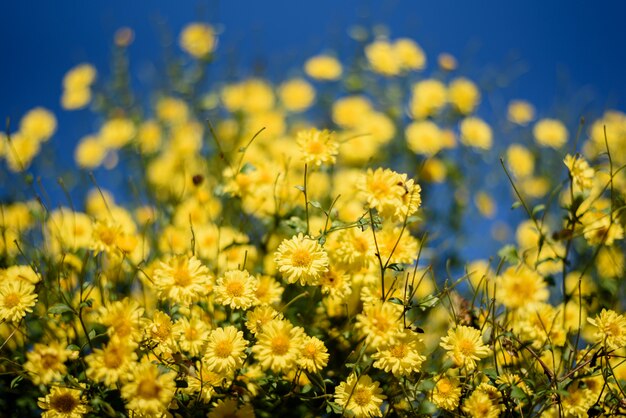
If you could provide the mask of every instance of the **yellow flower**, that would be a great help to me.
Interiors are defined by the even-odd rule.
[[[29,377],[36,385],[41,384],[45,385],[57,380],[61,380],[67,370],[65,363],[73,353],[56,341],[45,344],[35,344],[32,350],[26,354],[27,359],[23,369],[29,373]]]
[[[529,103],[525,101],[521,100],[514,100],[509,103],[507,114],[508,120],[516,124],[524,126],[534,119],[535,110],[533,106]]]
[[[300,355],[304,333],[303,329],[299,327],[295,327],[287,320],[274,319],[263,325],[262,330],[257,336],[257,343],[252,347],[252,351],[263,369],[275,372],[286,372],[293,368]]]
[[[461,114],[466,115],[472,113],[480,101],[480,92],[475,84],[466,78],[461,77],[453,80],[448,87],[448,98],[450,102]]]
[[[489,348],[483,344],[480,330],[465,326],[459,326],[454,329],[449,329],[446,337],[441,338],[440,346],[446,350],[448,357],[450,357],[458,367],[465,367],[469,372],[475,369],[477,361],[488,356],[490,352]]]
[[[188,353],[192,356],[198,356],[204,351],[210,331],[210,324],[197,314],[193,314],[190,318],[182,317],[176,321],[173,327],[172,332],[179,348],[181,351]]]
[[[432,402],[438,407],[448,411],[453,411],[458,407],[462,389],[457,378],[442,376],[437,380],[432,392]]]
[[[406,70],[420,70],[424,68],[426,64],[426,57],[421,47],[414,41],[408,38],[399,38],[394,42],[393,47],[394,53],[399,63],[400,67]]]
[[[81,399],[81,391],[64,387],[57,386],[53,386],[45,397],[38,398],[37,406],[43,410],[41,417],[44,418],[82,418],[88,411],[88,407],[85,401]]]
[[[404,330],[393,339],[384,343],[372,357],[375,361],[373,365],[375,367],[398,376],[405,376],[420,370],[422,364],[427,358],[421,354],[424,350],[422,339],[414,332],[410,330]]]
[[[386,76],[393,76],[399,74],[401,69],[400,64],[396,58],[395,52],[392,44],[385,40],[381,39],[373,42],[365,47],[365,54],[373,71]]]
[[[123,300],[111,302],[106,306],[101,308],[100,313],[99,322],[108,327],[107,331],[110,336],[117,336],[123,339],[131,339],[136,342],[141,336],[140,326],[142,317],[145,309],[135,300],[128,298],[124,298]]]
[[[134,351],[136,346],[128,341],[114,336],[102,349],[95,348],[93,352],[85,357],[85,361],[88,365],[87,374],[88,378],[99,382],[103,382],[106,386],[111,388],[115,387],[116,383],[127,379],[130,367],[137,360],[137,356]]]
[[[411,116],[415,119],[423,119],[427,117],[436,115],[445,105],[447,100],[447,93],[445,85],[441,81],[433,79],[428,79],[416,83],[413,87],[410,108]]]
[[[252,311],[248,311],[246,318],[246,325],[247,329],[254,334],[256,334],[263,331],[263,328],[266,324],[275,319],[283,319],[283,315],[270,306],[264,305],[257,307]]]
[[[576,188],[583,191],[588,190],[592,188],[595,175],[595,170],[589,166],[588,162],[582,156],[578,155],[573,156],[568,153],[564,159],[564,163],[569,171]]]
[[[280,283],[273,278],[269,276],[261,276],[259,279],[258,286],[255,293],[256,298],[260,304],[264,304],[268,305],[273,304],[280,302],[284,290]]]
[[[318,282],[321,275],[327,271],[329,262],[327,254],[317,241],[301,233],[289,239],[285,239],[278,248],[275,254],[274,259],[279,271],[286,278],[287,282],[292,283],[298,281],[303,285],[314,285]]]
[[[85,88],[90,86],[94,81],[96,77],[97,73],[95,68],[90,64],[84,63],[76,66],[70,70],[66,73],[63,79],[63,88],[67,90],[75,90]]]
[[[174,125],[187,122],[189,115],[189,108],[186,102],[180,99],[173,97],[166,97],[159,98],[156,105],[156,112],[157,118],[167,124]]]
[[[207,416],[207,418],[254,418],[255,416],[254,410],[252,405],[246,404],[239,406],[237,399],[231,398],[222,400],[218,400],[214,407]]]
[[[339,147],[333,132],[326,130],[319,131],[315,128],[298,132],[297,137],[297,143],[300,149],[304,162],[313,166],[318,167],[323,164],[327,165],[331,165],[335,163]]]
[[[7,165],[10,171],[15,172],[21,172],[27,169],[30,165],[35,156],[39,153],[41,146],[39,141],[18,133],[16,133],[11,135],[5,154]]]
[[[99,138],[95,136],[86,136],[80,140],[75,150],[74,157],[77,164],[82,168],[92,169],[101,165],[107,154],[107,149]]]
[[[510,267],[501,274],[497,279],[497,297],[498,301],[508,308],[515,309],[521,308],[532,303],[543,302],[547,300],[549,296],[549,292],[545,281],[538,273],[523,265],[516,267]]]
[[[368,99],[363,96],[357,96],[355,95],[341,98],[334,102],[332,108],[332,121],[343,128],[359,128],[362,122],[373,110],[372,104]]]
[[[314,103],[315,97],[315,91],[312,85],[303,79],[296,78],[285,82],[279,88],[278,94],[282,102],[286,109],[292,112],[301,112],[309,108]]]
[[[179,256],[171,258],[167,263],[161,262],[159,268],[155,269],[153,279],[156,287],[162,296],[182,304],[189,304],[197,301],[208,293],[211,278],[208,268],[201,263],[196,257]]]
[[[497,392],[486,391],[481,389],[484,385],[480,385],[477,389],[473,391],[471,395],[464,401],[462,410],[472,418],[499,418],[501,411],[501,405],[499,405],[499,393]]]
[[[84,107],[90,102],[92,97],[92,91],[88,88],[78,88],[80,89],[64,90],[61,99],[61,105],[63,109],[68,110],[76,110],[80,109]]]
[[[190,23],[181,31],[179,42],[182,49],[191,55],[196,58],[202,58],[206,56],[214,50],[216,45],[216,41],[213,28],[209,25],[201,23]]]
[[[538,121],[533,128],[533,134],[536,142],[540,145],[546,147],[559,148],[567,142],[568,137],[568,133],[566,128],[562,122],[558,120],[545,118]]]
[[[216,296],[216,303],[229,306],[233,309],[248,309],[254,304],[258,302],[255,294],[259,283],[258,279],[245,270],[232,270],[224,273],[222,277],[218,278],[214,291]]]
[[[304,69],[307,75],[315,79],[323,81],[330,81],[339,79],[341,77],[343,69],[341,63],[334,57],[327,55],[319,55],[310,58],[305,62]]]
[[[133,122],[129,119],[122,117],[115,117],[104,122],[100,129],[99,137],[105,147],[115,149],[120,148],[129,143],[134,137],[136,133],[136,129]]]
[[[402,331],[402,306],[388,302],[382,302],[378,299],[369,302],[364,304],[362,313],[358,314],[356,318],[356,327],[359,331],[359,335],[365,338],[365,343],[375,350],[380,347],[397,336]]]
[[[458,65],[456,58],[452,55],[448,53],[441,53],[438,57],[438,64],[441,69],[445,71],[452,71],[456,69]]]
[[[218,373],[226,373],[233,372],[241,367],[246,356],[245,350],[247,347],[248,343],[243,337],[243,332],[238,330],[233,326],[228,326],[224,328],[218,328],[212,331],[208,339],[208,344],[203,359],[203,363],[212,371]]]
[[[32,312],[32,308],[36,304],[37,298],[34,285],[23,280],[15,281],[11,280],[0,281],[0,320],[19,322],[27,313]]]
[[[308,371],[314,373],[319,371],[326,367],[329,359],[329,355],[327,349],[321,340],[315,337],[305,336],[301,346],[300,359],[298,365]]]
[[[506,159],[511,173],[518,178],[524,178],[533,175],[535,163],[533,154],[524,146],[520,144],[513,144],[508,147],[506,154]]]
[[[176,374],[170,371],[161,374],[157,365],[152,363],[145,357],[140,363],[136,363],[131,367],[132,375],[129,381],[122,386],[121,393],[122,397],[127,401],[126,406],[132,413],[141,416],[160,416],[165,414],[173,397],[176,390],[175,380]]]
[[[346,381],[340,383],[335,390],[335,402],[342,407],[343,414],[356,418],[377,417],[382,417],[381,406],[386,397],[379,386],[379,382],[372,380],[370,376],[364,374],[358,377],[354,374],[351,374]]]
[[[368,207],[377,210],[382,217],[402,221],[407,217],[413,215],[421,205],[421,187],[414,183],[413,179],[407,179],[407,175],[398,173],[389,169],[378,168],[377,170],[368,169],[364,176],[362,176],[357,185],[360,194],[366,201]]]
[[[410,150],[417,154],[431,156],[436,154],[443,149],[447,148],[447,143],[444,132],[432,121],[418,121],[410,123],[406,128],[405,133],[407,144]]]
[[[487,150],[491,148],[492,144],[492,131],[489,125],[481,119],[474,117],[467,117],[460,123],[460,139],[463,144],[473,147]]]
[[[57,123],[55,116],[48,110],[42,107],[38,107],[31,110],[23,116],[20,122],[20,133],[36,141],[47,141],[54,133],[56,131]]]
[[[476,206],[481,215],[485,217],[490,219],[494,217],[497,209],[497,205],[491,195],[483,191],[480,191],[476,193],[474,200]]]
[[[595,341],[600,342],[612,351],[626,346],[626,318],[612,310],[603,309],[594,319],[588,318],[587,321],[598,329],[597,330],[594,335]]]

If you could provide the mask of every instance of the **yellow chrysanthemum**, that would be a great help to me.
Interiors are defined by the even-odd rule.
[[[274,372],[286,372],[293,368],[300,355],[304,333],[303,329],[299,327],[295,327],[287,320],[274,319],[263,325],[262,332],[257,335],[257,343],[252,347],[252,351],[258,361],[265,370],[271,370]]]
[[[381,406],[386,397],[383,393],[382,388],[379,387],[379,382],[372,380],[370,376],[366,375],[362,375],[357,378],[356,374],[351,374],[346,381],[340,383],[335,390],[335,402],[342,407],[343,414],[349,416],[357,418],[378,417],[382,417]]]
[[[568,169],[577,190],[585,191],[592,188],[595,174],[595,170],[589,166],[588,162],[584,158],[579,155],[572,156],[568,153],[564,159],[564,164]]]
[[[41,417],[44,418],[81,418],[87,413],[89,409],[86,403],[82,398],[82,393],[80,390],[57,386],[53,386],[48,394],[44,397],[39,398],[37,404],[43,411]]]
[[[304,162],[313,166],[318,167],[322,165],[331,165],[335,163],[339,148],[337,141],[335,140],[334,133],[327,130],[320,131],[316,129],[311,129],[298,132],[297,137],[297,143],[300,149]]]
[[[568,138],[568,133],[566,127],[561,121],[554,119],[541,119],[533,126],[533,134],[536,142],[542,146],[556,148],[558,149],[566,143]]]
[[[303,285],[316,285],[321,275],[327,271],[329,262],[327,254],[317,241],[301,233],[289,239],[284,240],[277,249],[274,259],[279,271],[286,279],[290,283],[294,283],[298,281]]]
[[[56,131],[57,123],[55,116],[48,110],[41,107],[37,107],[25,114],[20,121],[20,133],[25,136],[37,141],[47,141],[54,133]]]
[[[231,398],[222,400],[218,400],[215,404],[214,408],[208,413],[207,418],[254,418],[255,416],[254,410],[252,404],[247,404],[239,405],[237,399]]]
[[[203,23],[190,23],[181,31],[179,42],[182,49],[191,55],[196,58],[202,58],[206,56],[214,50],[216,43],[214,31],[211,26]]]
[[[5,280],[0,282],[0,320],[17,322],[23,318],[27,313],[32,312],[32,308],[36,304],[37,298],[34,285],[23,280],[14,281],[10,280]]]
[[[255,276],[250,275],[248,271],[244,270],[231,270],[224,273],[222,277],[218,278],[214,291],[216,297],[215,301],[220,304],[229,306],[233,309],[247,309],[257,302],[256,293],[259,282]]]
[[[533,106],[529,103],[525,101],[521,100],[514,100],[509,103],[507,111],[507,116],[508,120],[516,124],[524,126],[534,119],[535,114],[535,110]]]
[[[587,318],[588,322],[597,328],[597,330],[594,335],[595,341],[603,344],[610,349],[617,349],[626,346],[626,318],[612,310],[603,309],[595,318]]]
[[[441,338],[441,347],[447,350],[447,355],[460,367],[464,367],[468,370],[474,370],[478,361],[488,356],[490,352],[489,348],[483,344],[481,330],[465,326],[459,326],[454,329],[449,329],[447,335]]]
[[[549,296],[547,285],[543,278],[536,272],[522,265],[515,267],[510,267],[501,274],[497,279],[497,297],[498,301],[508,308],[517,309],[532,303],[543,302],[547,300]]]
[[[110,340],[102,349],[96,349],[84,358],[88,366],[87,371],[87,376],[94,381],[103,382],[107,387],[114,388],[117,382],[126,380],[130,371],[130,366],[137,360],[137,356],[134,351],[137,346],[125,340],[115,337]]]
[[[321,340],[315,337],[305,336],[300,350],[300,358],[298,362],[298,365],[308,371],[314,373],[319,371],[326,367],[329,359],[329,355],[327,349]]]
[[[243,337],[243,332],[238,330],[232,326],[228,326],[224,328],[218,328],[212,331],[208,339],[208,344],[204,355],[203,362],[208,368],[208,369],[217,373],[223,373],[232,372],[241,367],[246,356],[245,350],[248,343]]]
[[[304,69],[306,74],[312,78],[319,80],[328,81],[336,80],[340,78],[343,71],[341,63],[334,57],[327,55],[319,55],[310,58],[305,62]]]
[[[440,408],[448,411],[452,411],[458,407],[461,396],[462,390],[459,380],[453,377],[441,376],[437,381],[431,395],[433,403]]]
[[[153,281],[161,296],[182,304],[189,304],[198,300],[207,294],[209,289],[211,278],[208,268],[201,263],[202,262],[195,257],[180,256],[171,258],[167,263],[161,262],[159,267],[154,272]]]
[[[145,359],[131,367],[132,375],[129,382],[125,383],[121,390],[121,395],[126,401],[127,408],[134,414],[141,416],[162,416],[167,410],[176,390],[175,380],[176,374],[170,371],[163,373],[160,372],[158,366]]]
[[[404,376],[420,370],[422,364],[427,358],[421,354],[424,349],[422,339],[414,332],[410,330],[404,330],[392,340],[388,341],[378,348],[378,351],[372,355],[374,361],[374,367],[390,372],[396,376]]]

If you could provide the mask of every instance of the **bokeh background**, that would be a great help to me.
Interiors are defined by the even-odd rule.
[[[357,45],[348,35],[355,26],[370,28],[384,24],[392,38],[412,37],[424,48],[432,69],[440,52],[449,52],[459,59],[460,73],[476,81],[485,93],[495,86],[497,93],[486,94],[479,113],[493,124],[504,118],[508,100],[523,99],[535,104],[538,115],[563,119],[572,135],[581,116],[592,120],[606,109],[626,109],[626,24],[626,2],[602,0],[593,2],[528,0],[523,2],[492,0],[465,2],[451,0],[427,1],[320,0],[313,2],[283,1],[219,1],[113,0],[103,1],[61,0],[57,1],[3,0],[0,15],[0,118],[10,118],[15,125],[24,113],[38,105],[53,110],[58,120],[58,129],[52,141],[58,158],[66,167],[73,164],[73,150],[80,137],[97,130],[99,120],[88,110],[65,112],[60,108],[61,80],[67,70],[81,62],[93,63],[104,81],[111,73],[111,58],[114,33],[121,27],[131,27],[136,37],[129,49],[133,88],[146,100],[159,84],[168,52],[178,53],[177,36],[184,24],[197,20],[209,22],[220,30],[217,61],[208,79],[234,80],[257,73],[271,79],[278,80],[299,69],[307,57],[326,50],[336,50],[340,57],[349,59]],[[472,224],[474,232],[469,258],[493,253],[495,248],[483,246],[481,229],[488,225]],[[55,194],[54,174],[42,170],[37,173]],[[498,197],[508,209],[511,200],[508,195]],[[109,173],[105,173],[98,179],[106,186]],[[499,220],[510,221],[505,214]],[[505,183],[504,193],[511,192]]]

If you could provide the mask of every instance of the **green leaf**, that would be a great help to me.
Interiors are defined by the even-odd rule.
[[[302,186],[298,186],[300,185],[294,187],[302,192],[304,192],[304,187]]]
[[[533,216],[542,211],[545,210],[546,206],[544,204],[540,204],[536,206],[532,209],[532,214]]]
[[[67,349],[71,351],[80,351],[80,347],[74,344],[71,344],[67,346]]]
[[[517,248],[513,245],[507,245],[503,247],[498,251],[498,256],[513,264],[516,264],[518,260],[519,262],[519,257],[517,252]]]
[[[511,209],[515,209],[521,206],[523,204],[519,201],[517,201],[512,204]]]
[[[240,172],[246,174],[251,172],[256,171],[256,167],[253,165],[249,163],[245,163],[240,170]]]
[[[62,303],[56,303],[48,309],[48,314],[56,315],[57,314],[62,314],[68,312],[73,312],[72,308],[66,304]]]
[[[13,389],[18,386],[20,382],[24,379],[24,376],[22,375],[18,375],[12,380],[10,384],[10,388]]]
[[[389,299],[388,302],[393,303],[393,304],[404,305],[404,301],[396,297],[393,297]]]
[[[323,210],[323,209],[321,205],[318,201],[312,200],[313,201],[309,201],[309,204],[314,207],[318,209]]]

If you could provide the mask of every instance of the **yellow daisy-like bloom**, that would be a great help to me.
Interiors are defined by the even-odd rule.
[[[312,85],[300,78],[296,78],[285,82],[280,87],[278,93],[282,103],[286,109],[292,112],[301,112],[309,108],[314,103],[315,97],[315,91]]]
[[[327,254],[317,241],[301,233],[289,239],[285,239],[278,248],[275,254],[274,260],[279,271],[289,283],[294,283],[298,281],[303,285],[314,285],[318,283],[320,276],[328,270],[329,260]]]
[[[141,416],[160,416],[165,414],[176,390],[175,380],[176,374],[172,372],[160,373],[157,365],[152,363],[144,358],[140,363],[137,363],[131,367],[132,373],[131,380],[122,386],[121,393],[122,397],[126,400],[126,407],[134,414]]]
[[[97,73],[95,68],[90,64],[84,63],[76,66],[70,70],[66,73],[63,79],[63,88],[69,90],[73,90],[88,87],[93,83],[96,77]]]
[[[260,277],[257,288],[255,294],[257,300],[259,304],[263,304],[267,305],[274,304],[280,302],[284,290],[280,283],[273,278],[265,275]]]
[[[360,336],[364,336],[366,344],[375,349],[381,346],[398,335],[402,329],[402,322],[401,320],[403,309],[400,305],[387,302],[384,303],[379,300],[375,300],[364,305],[363,312],[356,317],[356,328],[360,331]]]
[[[440,346],[446,350],[449,357],[460,367],[464,367],[470,371],[475,369],[477,361],[488,356],[490,352],[489,348],[483,344],[480,330],[465,326],[459,326],[454,329],[449,329],[446,337],[442,337]]]
[[[31,110],[23,116],[20,122],[20,133],[36,141],[47,141],[54,133],[56,131],[57,123],[55,116],[48,110],[42,107],[38,107]]]
[[[252,405],[249,404],[239,405],[237,399],[229,398],[227,399],[217,401],[214,408],[208,413],[207,418],[254,418],[255,414]]]
[[[126,145],[132,140],[136,133],[135,125],[131,119],[123,117],[115,117],[104,122],[100,129],[99,134],[100,139],[107,148],[118,149]]]
[[[41,417],[44,418],[79,418],[85,415],[88,411],[88,407],[85,401],[81,400],[81,392],[80,390],[57,386],[53,386],[48,394],[44,397],[39,397],[37,404],[43,411]]]
[[[521,100],[514,100],[509,103],[507,111],[507,117],[509,121],[514,123],[520,125],[524,126],[534,119],[535,115],[535,110],[533,106],[529,103],[525,101]]]
[[[304,162],[319,168],[322,164],[331,165],[335,163],[339,148],[333,132],[326,130],[321,131],[313,128],[308,130],[298,132],[297,137],[297,143],[300,149]]]
[[[397,59],[394,49],[391,43],[384,39],[380,39],[373,42],[365,47],[365,55],[373,71],[386,76],[394,76],[400,73],[401,69],[400,63]]]
[[[224,273],[224,275],[217,280],[217,284],[214,290],[216,303],[229,306],[233,309],[247,309],[257,302],[256,293],[259,282],[257,278],[251,275],[245,270],[232,270]]]
[[[372,380],[370,376],[366,375],[362,375],[357,378],[356,374],[351,374],[345,382],[341,382],[335,389],[335,402],[342,407],[345,415],[357,418],[366,417],[382,417],[381,406],[386,397],[379,386],[379,382]]]
[[[264,370],[271,370],[274,372],[285,372],[293,368],[300,355],[304,333],[303,329],[299,327],[294,327],[288,320],[283,320],[275,319],[264,325],[262,331],[257,337],[257,343],[252,347],[252,351]]]
[[[327,294],[334,298],[343,299],[350,295],[352,291],[350,276],[342,270],[339,270],[331,266],[328,271],[321,276],[320,281],[321,289],[323,294]]]
[[[488,393],[479,387],[464,401],[462,409],[466,414],[473,418],[497,418],[500,416],[501,408]]]
[[[373,365],[375,367],[398,376],[405,376],[420,370],[422,364],[427,358],[420,353],[424,350],[422,339],[414,332],[410,330],[403,330],[398,336],[379,347],[378,350],[372,357],[375,361]]]
[[[434,79],[428,79],[416,83],[413,87],[412,97],[410,107],[411,116],[415,119],[423,119],[429,116],[434,116],[445,106],[447,99],[447,92],[446,87],[441,81]]]
[[[405,129],[405,135],[408,147],[412,151],[417,154],[429,156],[433,156],[443,149],[447,147],[447,143],[444,132],[433,122],[428,120],[411,122]]]
[[[182,317],[175,323],[172,331],[176,338],[179,348],[184,352],[188,353],[192,356],[197,356],[204,350],[210,333],[210,326],[207,322],[203,320],[197,315],[192,315],[190,318]]]
[[[626,345],[626,318],[612,310],[603,309],[595,318],[588,318],[587,321],[598,329],[597,330],[594,335],[595,341],[603,343],[608,349],[618,349]]]
[[[201,23],[191,23],[184,28],[181,32],[179,42],[182,49],[191,55],[196,58],[202,58],[206,56],[214,50],[216,42],[213,28],[209,25]]]
[[[524,146],[520,144],[513,144],[508,147],[506,154],[506,159],[510,170],[513,175],[518,178],[523,178],[531,176],[533,173],[535,165],[535,160],[533,154]]]
[[[319,55],[310,58],[305,62],[304,69],[306,74],[311,78],[323,81],[330,81],[339,79],[341,77],[343,70],[341,63],[334,57],[327,55]]]
[[[462,143],[468,146],[488,150],[492,147],[492,131],[490,126],[485,122],[483,120],[476,117],[467,117],[460,123],[460,130],[461,134],[460,139]]]
[[[9,280],[5,280],[0,283],[0,320],[17,322],[23,318],[27,313],[32,312],[32,308],[36,304],[37,298],[35,291],[35,286],[30,283],[23,280],[15,281]]]
[[[564,159],[564,163],[569,171],[575,186],[581,190],[588,190],[592,188],[595,174],[595,170],[589,166],[588,162],[582,157],[578,155],[573,156],[568,153]]]
[[[151,346],[155,346],[153,350],[157,353],[170,352],[174,342],[174,325],[170,317],[167,313],[158,310],[153,312],[153,319],[148,319],[146,318],[142,320],[144,331],[144,340],[149,341]]]
[[[87,377],[95,381],[102,382],[109,388],[114,388],[117,382],[126,380],[130,371],[130,366],[137,360],[137,356],[135,352],[136,345],[117,337],[113,337],[108,344],[101,349],[95,349],[92,353],[85,357],[85,361],[88,366],[87,373]]]
[[[107,331],[109,335],[113,336],[115,335],[123,339],[130,338],[134,341],[138,341],[141,337],[140,325],[144,310],[138,302],[129,298],[126,298],[121,301],[116,301],[111,303],[105,307],[101,308],[98,321],[108,327]]]
[[[322,370],[328,364],[329,356],[327,349],[321,340],[315,337],[305,336],[301,347],[300,358],[298,362],[298,365],[308,371],[313,373]]]
[[[212,371],[218,373],[232,372],[241,367],[246,356],[245,351],[249,343],[243,337],[243,332],[238,330],[232,326],[228,326],[224,328],[217,328],[211,332],[205,354],[203,358],[203,363]]]
[[[248,330],[254,334],[256,334],[263,331],[264,325],[271,321],[275,319],[283,319],[283,315],[272,307],[267,305],[263,305],[255,308],[254,310],[248,312],[246,318],[246,326]]]
[[[67,369],[64,363],[70,358],[72,352],[68,350],[58,342],[52,342],[47,344],[35,344],[32,350],[26,354],[27,360],[23,367],[29,374],[30,379],[36,384],[48,384],[55,380],[60,380],[66,372]]]
[[[554,119],[541,119],[533,126],[533,134],[536,142],[540,145],[546,147],[551,147],[557,149],[564,145],[567,141],[568,137],[568,133],[566,127],[561,121]]]
[[[466,115],[472,113],[480,101],[480,92],[475,84],[468,79],[462,77],[453,80],[448,87],[448,97],[450,102],[461,114]]]
[[[153,279],[155,285],[161,296],[182,304],[189,304],[197,301],[208,293],[211,279],[209,270],[195,257],[180,256],[171,258],[167,263],[161,262],[159,268],[155,269]]]
[[[379,168],[375,170],[369,169],[363,177],[358,182],[357,187],[361,196],[366,201],[368,208],[375,208],[382,217],[389,217],[393,219],[402,221],[406,217],[415,213],[421,204],[421,187],[411,179],[407,179],[407,174],[401,174],[389,169]]]
[[[86,168],[88,169],[100,166],[104,160],[107,154],[107,149],[99,138],[95,136],[90,135],[82,138],[75,149],[74,154],[74,158],[77,164],[82,168]]]
[[[498,301],[508,308],[514,309],[518,309],[532,303],[545,302],[549,296],[547,285],[543,278],[536,272],[522,265],[515,267],[510,267],[501,274],[497,279],[497,287]]]
[[[449,411],[453,411],[458,407],[461,396],[462,390],[459,380],[453,377],[442,376],[437,381],[431,395],[433,403],[438,407]]]

